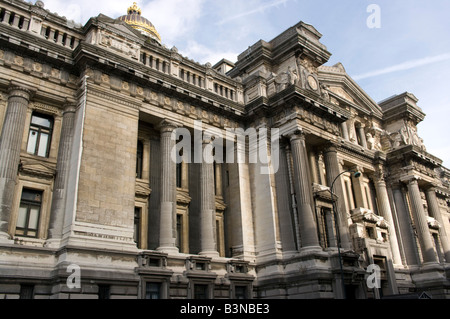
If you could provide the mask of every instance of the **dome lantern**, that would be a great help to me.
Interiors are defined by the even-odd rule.
[[[127,11],[127,15],[122,16],[118,18],[119,21],[123,21],[129,25],[134,29],[138,30],[144,35],[149,37],[155,40],[159,43],[161,43],[161,38],[159,34],[153,24],[147,19],[141,16],[142,10],[138,7],[135,1],[132,6],[129,7]]]

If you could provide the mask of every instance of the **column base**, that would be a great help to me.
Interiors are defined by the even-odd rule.
[[[156,251],[169,254],[179,254],[179,249],[176,247],[158,247],[156,250]]]
[[[14,244],[14,241],[9,234],[4,232],[0,231],[0,243],[3,244]]]
[[[322,252],[323,250],[321,246],[310,246],[308,247],[304,247],[300,248],[300,254],[303,255],[308,254],[314,252]]]
[[[221,256],[220,255],[217,251],[203,251],[205,252],[200,252],[199,255],[213,258],[217,258]]]
[[[63,240],[59,238],[57,239],[50,239],[45,242],[44,246],[50,248],[57,248],[61,247],[62,241]]]

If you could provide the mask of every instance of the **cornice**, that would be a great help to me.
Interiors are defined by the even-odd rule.
[[[138,62],[135,62],[93,45],[82,43],[74,53],[74,57],[76,65],[89,65],[94,69],[101,70],[107,74],[116,75],[121,78],[126,79],[127,82],[133,82],[144,87],[150,87],[166,93],[172,96],[214,109],[217,112],[227,114],[231,116],[240,116],[244,114],[244,106],[240,104],[217,95],[207,90],[200,88],[164,73],[152,69]]]

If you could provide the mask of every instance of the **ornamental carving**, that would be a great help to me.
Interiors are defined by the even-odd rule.
[[[426,147],[425,147],[423,139],[419,137],[416,126],[410,122],[404,121],[404,124],[401,129],[388,135],[393,149],[396,149],[402,146],[407,145],[413,145],[418,147],[422,150],[426,152]]]
[[[99,44],[115,51],[117,51],[128,56],[133,59],[137,60],[139,59],[140,51],[140,47],[136,44],[125,42],[120,40],[116,38],[111,35],[108,35],[102,32],[99,36]]]

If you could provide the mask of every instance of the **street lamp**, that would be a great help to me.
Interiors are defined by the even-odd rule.
[[[336,207],[334,197],[335,196],[334,191],[334,185],[340,176],[346,173],[352,173],[355,178],[359,178],[361,176],[361,172],[352,170],[348,170],[343,172],[342,172],[337,176],[336,177],[332,183],[330,189],[332,204],[335,223],[336,239],[337,239],[338,255],[339,263],[340,267],[341,279],[343,298],[346,299],[346,296],[344,280],[343,265],[341,255],[341,240],[338,221]]]

